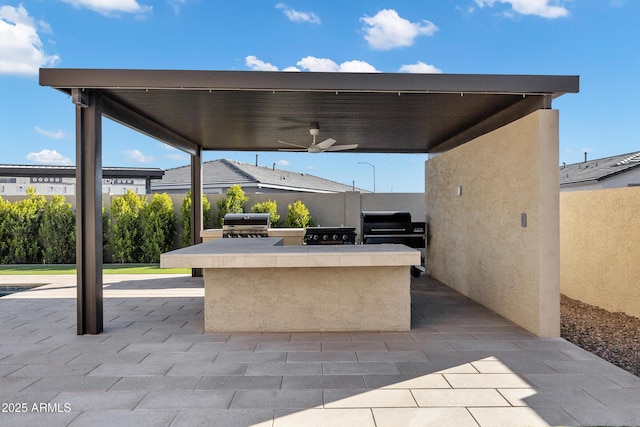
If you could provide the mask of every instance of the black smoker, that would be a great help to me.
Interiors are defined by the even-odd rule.
[[[223,228],[223,238],[251,238],[268,237],[268,230],[270,222],[270,214],[266,213],[242,213],[240,214],[225,214],[222,230]]]
[[[421,250],[422,267],[424,266],[426,227],[426,222],[412,222],[410,212],[402,211],[361,211],[362,241],[363,244],[380,244],[384,243],[403,244],[409,247]],[[422,271],[417,267],[412,265],[411,273],[414,277],[418,277]]]

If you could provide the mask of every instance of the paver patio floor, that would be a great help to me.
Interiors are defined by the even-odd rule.
[[[75,276],[0,276],[0,284],[47,283],[41,287],[0,298],[0,426],[195,426],[435,426],[640,425],[640,379],[561,339],[540,339],[427,276],[412,280],[412,331],[404,333],[319,333],[225,334],[203,333],[203,279],[172,275],[104,276],[104,332],[98,335],[76,336]]]

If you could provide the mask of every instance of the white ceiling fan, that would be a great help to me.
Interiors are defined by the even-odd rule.
[[[277,141],[280,143],[298,148],[283,148],[278,151],[285,151],[302,152],[306,151],[310,153],[330,152],[350,150],[357,148],[359,144],[334,145],[337,140],[330,138],[316,144],[316,138],[319,134],[319,124],[316,122],[312,122],[309,131],[313,138],[311,145],[307,146],[281,141]]]

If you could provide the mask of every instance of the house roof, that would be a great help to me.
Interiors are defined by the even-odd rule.
[[[579,76],[372,73],[345,73],[238,71],[84,69],[40,69],[40,85],[55,87],[70,96],[75,105],[88,106],[94,96],[100,100],[100,111],[105,116],[192,154],[202,150],[239,151],[276,151],[282,147],[279,140],[300,144],[310,144],[309,128],[311,121],[319,124],[321,138],[333,138],[340,144],[359,144],[355,152],[382,153],[432,153],[445,151],[491,131],[541,108],[551,108],[551,100],[565,93],[576,93],[579,89]]]
[[[268,189],[329,193],[351,191],[353,187],[312,175],[270,167],[258,166],[226,159],[219,159],[211,161],[204,162],[202,170],[203,180],[203,188],[218,187],[226,187],[234,184],[238,184],[244,187],[258,187]],[[152,183],[152,191],[164,191],[172,189],[190,189],[190,166],[183,166],[166,170],[162,180]],[[366,190],[356,188],[357,191],[366,192]]]
[[[20,177],[43,176],[76,177],[76,166],[46,165],[7,165],[0,165],[0,176]],[[102,167],[102,178],[142,178],[159,179],[164,175],[164,171],[159,168],[139,168],[117,167]]]
[[[595,181],[601,181],[611,177],[631,170],[640,167],[640,152],[636,152],[597,159],[587,161],[573,164],[561,165],[559,170],[560,178],[560,186],[565,185]]]

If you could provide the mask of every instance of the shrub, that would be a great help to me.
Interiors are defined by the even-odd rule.
[[[107,213],[104,205],[103,203],[101,208],[102,212],[102,224],[103,246],[103,263],[112,263],[111,246],[111,220],[108,213]]]
[[[10,202],[6,201],[0,196],[0,263],[10,263],[12,262],[10,254],[10,242],[12,234],[11,229],[11,212],[12,206]]]
[[[12,204],[11,209],[10,221],[11,237],[9,241],[9,255],[12,263],[39,263],[41,260],[41,248],[38,237],[46,202],[45,196],[40,195],[36,195],[34,187],[27,187],[27,198]]]
[[[309,211],[305,205],[300,201],[295,201],[293,205],[288,205],[288,212],[285,224],[286,227],[295,228],[304,228],[315,225],[315,221],[310,215]]]
[[[243,213],[244,209],[243,206],[249,199],[243,191],[240,185],[234,184],[229,187],[225,197],[217,201],[217,206],[218,208],[216,225],[219,227],[223,225],[224,217],[227,213]]]
[[[141,262],[159,262],[161,254],[172,249],[174,239],[176,232],[176,217],[171,198],[166,194],[154,194],[152,200],[143,207],[141,213],[142,235],[142,247]]]
[[[180,211],[180,216],[181,230],[180,239],[181,247],[191,246],[191,216],[192,202],[191,193],[189,190],[183,199]],[[203,221],[203,227],[207,228],[211,222],[211,204],[203,193],[202,199]]]
[[[251,211],[257,213],[270,213],[270,227],[277,227],[279,224],[280,216],[277,212],[277,205],[275,201],[267,200],[269,201],[261,202],[257,203],[251,207]]]
[[[131,190],[128,190],[123,196],[115,197],[112,201],[110,210],[112,221],[111,234],[112,242],[111,240],[112,257],[114,262],[128,263],[137,262],[141,258],[142,238],[141,213],[145,201]]]
[[[71,263],[75,262],[75,245],[76,241],[75,224],[75,215],[71,207],[71,204],[66,202],[64,196],[55,195],[44,207],[41,225],[39,231],[39,238],[42,248],[42,260],[45,264],[64,263]]]

